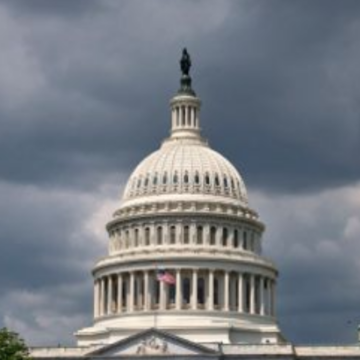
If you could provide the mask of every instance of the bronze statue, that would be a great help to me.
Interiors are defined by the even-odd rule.
[[[189,71],[191,66],[191,61],[190,56],[188,53],[186,48],[184,48],[182,53],[182,57],[180,61],[181,70],[184,76],[185,75],[189,75]]]
[[[180,82],[181,86],[178,92],[180,94],[185,94],[193,96],[197,96],[191,86],[192,80],[189,74],[190,69],[191,65],[191,61],[189,53],[188,53],[186,48],[184,48],[182,52],[182,56],[180,60],[180,65],[182,73],[181,79]]]

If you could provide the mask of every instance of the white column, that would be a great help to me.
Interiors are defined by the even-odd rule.
[[[136,276],[135,276],[136,294],[137,294],[136,301],[136,309],[139,310],[143,301],[143,299],[141,291],[141,284],[142,280],[140,276],[138,275]]]
[[[195,310],[197,309],[198,288],[198,271],[197,269],[193,269],[192,274],[192,309]]]
[[[144,311],[148,311],[149,309],[149,272],[150,271],[146,270],[144,272],[144,292],[143,296],[144,300]]]
[[[166,245],[170,243],[169,234],[170,233],[169,228],[169,223],[167,222],[166,221],[163,225],[163,245]],[[171,181],[171,179],[168,179],[168,181]],[[171,174],[167,175],[170,176],[170,175]]]
[[[205,224],[203,228],[204,236],[204,244],[205,246],[210,244],[210,226],[211,225],[207,224],[206,225]]]
[[[98,317],[98,313],[99,307],[98,308],[99,292],[99,286],[98,281],[99,280],[95,279],[94,284],[94,318],[96,318]]]
[[[232,227],[230,228],[229,226],[228,231],[228,247],[233,248],[234,246],[234,233],[235,229]]]
[[[262,276],[260,277],[259,286],[259,292],[260,310],[260,315],[264,315],[265,313],[264,295],[264,277]]]
[[[181,105],[179,108],[179,123],[181,127],[183,124],[183,108]]]
[[[174,129],[176,125],[176,113],[175,108],[172,108],[171,115],[172,125],[172,129]]]
[[[178,245],[182,244],[183,236],[183,227],[181,223],[177,223],[176,226],[176,245]]]
[[[238,275],[238,312],[242,313],[243,311],[243,275],[244,274],[240,273]]]
[[[189,242],[191,245],[196,244],[196,225],[195,223],[191,223],[190,226],[189,230],[190,240]]]
[[[181,271],[180,269],[176,269],[176,283],[175,287],[176,295],[176,305],[175,303],[176,310],[180,310],[182,307],[182,288],[181,275]]]
[[[155,228],[155,224],[153,223],[149,226],[150,232],[150,245],[152,246],[156,245],[156,239]],[[157,180],[160,181],[160,179]]]
[[[191,107],[191,126],[194,127],[195,127],[195,107]]]
[[[129,294],[129,298],[128,311],[131,312],[134,310],[134,273],[132,270],[130,273],[130,277],[129,281],[130,281],[129,287],[130,289]]]
[[[224,276],[224,301],[223,310],[228,311],[229,309],[229,272],[227,271],[225,271]]]
[[[255,312],[255,276],[252,274],[250,274],[250,314],[254,314]]]
[[[122,292],[123,288],[122,277],[122,273],[118,274],[118,290],[117,297],[118,295],[117,302],[117,312],[120,313],[122,312],[122,300],[123,296]]]
[[[108,276],[108,289],[107,308],[107,314],[111,314],[112,312],[112,307],[113,289],[113,285],[112,276]]]
[[[236,310],[236,299],[237,293],[236,295],[237,278],[236,278],[233,273],[231,277],[230,275],[230,285],[229,289],[230,295],[230,310],[232,311]]]
[[[180,124],[179,115],[179,109],[178,105],[175,109],[176,125],[177,128]]]
[[[105,310],[105,278],[101,278],[103,279],[100,279],[101,288],[100,305],[100,316],[102,316],[106,313]]]
[[[221,226],[216,226],[216,246],[222,246],[222,234],[223,230]]]
[[[214,270],[210,269],[209,272],[209,277],[208,279],[209,283],[208,290],[209,288],[208,297],[208,310],[213,310],[214,308]]]

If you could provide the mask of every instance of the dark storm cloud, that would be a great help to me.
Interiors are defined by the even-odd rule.
[[[85,195],[61,192],[57,193],[47,193],[33,187],[24,187],[12,186],[0,183],[0,196],[2,200],[0,221],[1,235],[0,270],[0,283],[9,290],[19,288],[30,288],[34,289],[52,284],[69,284],[88,277],[89,270],[84,274],[84,267],[86,259],[95,257],[104,251],[105,241],[102,247],[96,244],[89,234],[81,233],[85,238],[76,238],[74,234],[77,226],[81,227],[89,212],[93,211],[94,202]],[[84,259],[79,264],[78,259]]]
[[[2,154],[12,152],[16,164],[3,160],[2,176],[6,179],[74,184],[72,177],[82,175],[92,187],[98,180],[95,173],[105,173],[120,168],[128,170],[166,134],[169,124],[167,102],[178,86],[178,59],[181,46],[188,44],[193,55],[195,87],[204,101],[202,124],[210,140],[243,170],[249,183],[255,186],[279,191],[306,190],[352,182],[359,177],[360,165],[354,154],[359,151],[358,82],[360,75],[357,70],[359,57],[356,19],[360,11],[360,4],[356,2],[259,1],[231,3],[232,8],[220,25],[194,33],[194,24],[178,17],[174,19],[172,43],[157,27],[168,26],[167,11],[173,15],[160,1],[149,10],[163,9],[160,25],[142,13],[139,2],[116,6],[103,2],[104,8],[92,22],[83,17],[70,24],[66,21],[47,24],[46,14],[39,13],[35,23],[28,19],[30,32],[25,36],[31,53],[35,56],[46,85],[37,89],[33,99],[17,113],[4,113],[3,118],[14,116],[18,119],[3,127]],[[57,5],[66,8],[75,16],[72,8],[84,3],[75,1]],[[32,125],[15,131],[22,116]],[[14,3],[26,12],[28,2]],[[190,27],[184,35],[179,34],[181,27]],[[12,131],[17,141],[7,135],[7,130]],[[176,4],[174,14],[181,6]],[[31,158],[31,168],[26,166]]]
[[[205,3],[168,6],[161,2],[154,2],[148,5],[147,11],[163,11],[163,16],[158,15],[153,18],[144,13],[139,2],[116,4],[102,1],[103,8],[93,17],[80,16],[75,10],[86,6],[87,2],[54,2],[53,12],[58,14],[57,6],[78,17],[77,21],[49,21],[45,12],[35,12],[36,8],[47,9],[38,1],[14,3],[26,13],[31,7],[38,16],[35,21],[27,19],[26,45],[37,63],[39,72],[44,79],[44,85],[34,91],[24,107],[2,114],[2,118],[16,117],[9,123],[3,124],[2,154],[11,152],[16,164],[3,159],[2,178],[9,180],[75,184],[74,176],[82,175],[92,187],[98,180],[95,174],[110,172],[119,168],[130,170],[166,134],[169,124],[167,102],[177,89],[179,76],[178,59],[181,47],[187,44],[193,57],[194,86],[204,101],[202,125],[211,142],[237,164],[253,186],[281,191],[307,190],[353,182],[359,177],[359,162],[354,155],[360,150],[358,105],[359,81],[358,62],[360,58],[357,21],[360,8],[359,2],[299,1],[248,1],[225,4],[232,7],[225,17],[198,31],[191,14],[185,22],[181,8],[206,7]],[[25,117],[30,126],[19,129],[18,124]],[[167,16],[173,16],[173,27],[163,32],[171,23]]]
[[[294,340],[298,343],[345,343],[356,342],[356,327],[360,320],[358,309],[358,301],[360,294],[360,281],[356,275],[359,269],[358,255],[359,251],[360,220],[358,216],[360,208],[359,198],[360,190],[355,188],[333,190],[315,195],[310,194],[299,196],[255,196],[256,207],[263,215],[263,219],[268,226],[264,239],[265,253],[275,260],[280,272],[278,284],[278,311],[281,328],[289,340]]]
[[[236,26],[236,18],[240,12],[233,12],[233,18],[222,34],[223,39],[213,51],[217,54],[214,61],[207,46],[204,56],[205,71],[212,76],[203,75],[202,86],[207,102],[204,111],[211,122],[209,134],[219,145],[244,171],[249,184],[262,188],[272,188],[278,191],[309,190],[356,181],[359,177],[360,165],[356,155],[360,149],[360,127],[358,97],[359,87],[353,78],[360,79],[354,57],[359,59],[357,33],[360,10],[359,3],[344,2],[349,8],[338,2],[318,2],[312,7],[312,2],[264,2],[255,3],[250,13],[251,20],[241,28]],[[229,136],[230,130],[238,136]],[[217,99],[220,90],[222,95]]]
[[[0,4],[5,4],[17,12],[21,14],[26,16],[30,15],[41,16],[47,15],[64,16],[77,16],[81,14],[85,13],[91,10],[100,9],[100,2],[96,0],[54,0],[50,1],[44,0],[0,0]]]

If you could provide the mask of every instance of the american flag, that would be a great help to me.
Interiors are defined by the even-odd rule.
[[[157,280],[161,282],[161,281],[167,284],[168,284],[172,285],[176,283],[176,279],[174,277],[171,273],[164,269],[157,269]]]

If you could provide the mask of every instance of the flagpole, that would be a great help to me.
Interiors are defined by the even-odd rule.
[[[167,293],[168,288],[165,289],[165,285],[167,286],[170,284],[175,284],[176,280],[175,279],[169,272],[162,268],[162,270],[159,270],[158,266],[156,265],[155,277],[157,284],[156,290],[157,289],[158,290],[155,295],[157,295],[154,297],[159,299],[157,304],[158,308],[157,309],[155,305],[154,314],[154,328],[158,328],[158,310],[162,310],[161,309],[160,305],[165,305],[165,309],[166,308],[166,304],[162,304],[163,299],[164,301],[164,296],[166,296],[164,292],[166,291]]]

